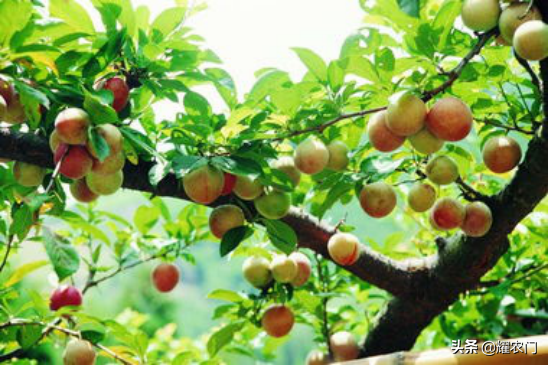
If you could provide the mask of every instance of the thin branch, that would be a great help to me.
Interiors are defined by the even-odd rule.
[[[0,325],[0,330],[11,327],[26,326],[42,326],[48,329],[60,332],[68,336],[69,336],[81,339],[81,333],[70,329],[61,327],[56,324],[49,324],[39,321],[29,321],[25,319],[13,319]],[[135,363],[127,360],[123,358],[116,353],[105,346],[98,343],[93,343],[89,342],[94,346],[107,354],[114,359],[125,365],[134,365]],[[3,356],[0,360],[7,360],[9,358],[3,359]]]
[[[513,126],[505,125],[491,120],[485,119],[478,119],[477,121],[487,125],[489,125],[509,131],[515,131],[523,134],[530,135],[535,135],[535,131],[531,130],[524,129],[518,126],[517,124]]]
[[[327,306],[329,299],[328,297],[324,295],[322,298],[322,333],[328,349],[329,358],[333,359],[333,354],[330,343],[330,332],[329,323],[328,319]],[[320,282],[320,286],[319,290],[325,294],[329,292],[329,284],[325,275],[324,275],[322,262],[318,256],[319,255],[315,255],[316,265],[317,270],[318,278]]]
[[[542,89],[540,80],[535,72],[527,60],[526,60],[521,57],[514,51],[514,53],[515,57],[520,65],[524,68],[531,78],[531,81],[540,93],[542,93]]]
[[[0,273],[2,272],[6,265],[8,260],[8,258],[12,249],[12,247],[14,235],[9,235],[7,245],[5,254],[0,265]]]

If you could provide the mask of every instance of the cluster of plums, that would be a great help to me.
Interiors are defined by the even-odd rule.
[[[59,174],[73,180],[70,186],[70,191],[76,200],[87,203],[95,200],[101,195],[109,195],[115,193],[121,186],[123,182],[123,169],[125,162],[125,156],[123,150],[123,137],[119,129],[111,124],[102,124],[94,127],[97,133],[105,140],[109,150],[108,156],[100,161],[98,154],[89,138],[92,122],[87,112],[79,108],[69,108],[60,112],[55,119],[55,128],[49,138],[49,144],[54,156],[54,163],[59,166]],[[40,186],[47,171],[43,168],[29,163],[16,161],[13,167],[14,177],[19,184],[28,187]],[[110,90],[113,94],[112,107],[118,112],[124,109],[128,102],[129,90],[124,80],[115,77],[98,84],[99,89]],[[12,86],[4,80],[0,86],[9,90],[13,90]],[[7,100],[18,100],[13,97]]]
[[[391,152],[402,146],[407,137],[416,151],[426,154],[431,154],[440,150],[445,142],[455,142],[466,138],[472,128],[473,118],[469,107],[460,99],[453,97],[440,98],[428,111],[426,104],[417,96],[409,92],[400,92],[392,97],[386,111],[382,111],[374,115],[369,122],[367,130],[370,142],[375,149],[382,152]],[[436,202],[436,189],[430,184],[419,182],[409,190],[408,204],[411,209],[417,212],[424,212],[430,209],[430,220],[433,227],[439,230],[449,230],[460,227],[467,235],[477,237],[481,236],[488,232],[492,222],[491,212],[488,206],[481,202],[474,202],[465,207],[457,199],[443,198]],[[513,138],[506,136],[496,136],[487,140],[482,151],[483,160],[488,169],[496,173],[504,173],[512,170],[518,165],[522,155],[520,146]],[[359,197],[360,203],[364,211],[373,218],[386,217],[396,207],[397,199],[394,188],[385,182],[379,181],[364,186]],[[456,163],[450,156],[440,155],[429,160],[425,168],[425,176],[433,183],[440,186],[451,184],[459,179],[459,171]]]
[[[250,284],[259,289],[264,289],[270,286],[273,281],[284,284],[289,284],[295,287],[301,287],[307,282],[311,274],[311,264],[307,256],[299,252],[293,252],[288,256],[283,254],[275,255],[271,261],[263,257],[255,256],[247,258],[243,264],[242,269],[244,277]],[[273,305],[266,310],[262,318],[261,323],[263,328],[267,334],[273,337],[282,337],[288,334],[292,328],[294,323],[294,317],[291,309],[284,305]]]
[[[503,8],[498,0],[465,0],[462,9],[461,16],[464,24],[473,31],[488,31],[498,26],[500,31],[499,43],[506,45],[512,45],[517,54],[526,60],[537,61],[545,59],[548,55],[548,25],[542,21],[542,16],[539,10],[528,2],[517,1],[513,1]]]

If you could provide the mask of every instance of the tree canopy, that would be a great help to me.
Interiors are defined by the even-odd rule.
[[[66,362],[78,354],[88,357],[85,364],[208,364],[270,362],[300,363],[310,350],[325,363],[406,350],[444,347],[456,339],[495,339],[548,332],[547,278],[548,204],[548,2],[519,2],[440,0],[359,0],[364,14],[363,27],[345,39],[337,59],[325,60],[306,46],[292,49],[308,71],[299,81],[280,69],[266,68],[256,71],[257,82],[243,95],[215,52],[186,22],[205,5],[182,0],[153,18],[147,6],[133,6],[130,0],[92,0],[89,10],[78,1],[3,0],[0,4],[0,318],[0,360],[20,364]],[[146,310],[105,315],[85,304],[90,294],[101,296],[101,287],[146,266],[150,293],[145,299],[153,303],[187,279],[178,272],[183,262],[222,277],[221,265],[244,261],[238,274],[245,288],[218,287],[207,296],[215,303],[215,326],[202,336],[180,337],[164,313],[155,313],[156,324],[146,325]],[[281,353],[294,334],[294,323],[312,332],[315,346]],[[214,263],[200,258],[197,250],[212,241],[219,256]],[[168,102],[178,111],[169,121],[158,116],[158,107]],[[54,278],[54,285],[32,284],[39,276]],[[128,190],[137,192],[144,199],[124,198]],[[131,212],[116,213],[121,204],[131,207]],[[213,99],[224,102],[222,110],[213,107]]]

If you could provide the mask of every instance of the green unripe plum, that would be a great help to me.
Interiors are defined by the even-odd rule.
[[[67,345],[64,352],[63,357],[63,365],[91,365],[95,364],[96,354],[92,346],[88,341],[76,339],[72,339]]]
[[[352,334],[348,332],[344,331],[340,331],[333,334],[330,338],[330,347],[333,354],[335,360],[340,362],[353,360],[357,358],[359,354],[359,347],[356,340]]]
[[[329,153],[329,158],[327,168],[334,171],[343,171],[347,167],[349,163],[349,159],[348,154],[349,150],[347,146],[344,142],[340,141],[333,141],[327,146]]]
[[[375,149],[382,152],[390,152],[395,150],[402,146],[405,141],[405,137],[402,137],[395,134],[386,126],[386,111],[382,111],[373,115],[370,119],[367,126],[367,131],[370,142]]]
[[[212,212],[209,218],[209,224],[210,230],[215,237],[222,239],[225,233],[234,228],[238,227],[243,226],[245,222],[245,218],[243,213],[241,209],[237,206],[233,205],[223,205],[215,208]]]
[[[445,185],[450,184],[454,182],[458,179],[459,175],[458,167],[454,160],[447,156],[438,156],[431,160],[430,160],[426,167],[426,174],[429,180],[438,185]]]
[[[393,187],[392,186],[381,181],[373,183],[364,186],[360,194],[359,199],[361,205],[364,211],[370,216],[376,218],[381,218],[390,214],[396,206],[397,198]]]
[[[184,191],[192,201],[206,205],[211,203],[221,196],[224,185],[224,173],[215,167],[209,165],[205,165],[195,169],[183,176],[183,183]]]
[[[521,147],[519,145],[513,138],[506,136],[497,136],[489,139],[485,144],[482,152],[483,156],[483,160],[488,169],[496,173],[505,173],[510,171],[518,165],[521,159],[522,155]]]
[[[250,257],[245,260],[242,268],[244,277],[249,283],[255,287],[260,289],[266,287],[272,280],[272,273],[270,269],[270,262],[266,258],[253,256],[255,257]]]
[[[295,150],[294,155],[295,166],[303,173],[312,175],[323,171],[327,166],[329,159],[329,151],[323,142],[315,138],[311,137],[300,143]]]
[[[434,228],[444,231],[456,228],[463,224],[465,217],[465,207],[458,201],[451,198],[443,198],[436,202],[430,213],[430,220]]]
[[[252,179],[246,176],[237,176],[235,185],[233,191],[235,195],[241,199],[249,201],[257,198],[263,194],[264,187],[259,181],[258,179]]]
[[[284,156],[279,158],[272,163],[272,168],[279,170],[288,176],[288,177],[293,183],[296,188],[300,182],[301,176],[301,172],[296,168],[294,159],[288,156]]]
[[[517,54],[523,58],[530,61],[539,61],[548,57],[548,25],[542,21],[538,20],[534,20],[525,23],[518,27],[513,38],[513,45]]]
[[[257,211],[264,217],[270,219],[280,219],[288,214],[291,206],[291,198],[289,194],[279,191],[271,191],[261,196],[254,200],[254,205]]]
[[[102,162],[96,159],[93,160],[93,165],[92,169],[94,173],[102,175],[109,175],[114,173],[123,169],[126,159],[123,151],[119,151],[111,154],[106,158]]]
[[[81,179],[73,182],[70,186],[70,191],[73,197],[78,201],[84,203],[88,203],[94,201],[98,198],[98,195],[91,191],[88,186],[85,179]]]
[[[486,204],[482,202],[477,201],[471,203],[466,206],[465,211],[465,216],[464,221],[461,226],[462,231],[467,235],[473,237],[481,237],[485,235],[490,229],[492,225],[493,219],[492,214],[490,208]]]
[[[111,124],[102,124],[96,127],[97,133],[102,137],[103,137],[109,147],[110,151],[110,155],[116,154],[122,151],[123,143],[123,137],[119,129],[115,126]],[[87,145],[88,151],[93,157],[98,158],[97,152],[94,149],[90,141],[88,139]]]
[[[302,253],[298,252],[294,252],[289,255],[289,259],[293,260],[297,266],[297,273],[291,282],[294,287],[299,287],[304,285],[308,280],[311,274],[311,265],[310,261],[307,256]]]
[[[409,137],[409,140],[414,149],[419,152],[425,154],[432,154],[440,150],[444,146],[444,141],[435,136],[426,128],[424,128],[416,134]]]
[[[427,110],[425,103],[420,98],[414,94],[406,91],[404,91],[394,95],[390,100],[387,110],[386,117],[386,126],[395,134],[402,137],[413,135],[420,131],[424,126]]]
[[[111,174],[107,175],[97,174],[93,171],[86,176],[86,182],[90,190],[94,193],[98,195],[109,195],[113,194],[120,189],[123,183],[124,179],[124,175],[121,170]]]
[[[497,27],[501,12],[501,8],[498,0],[465,0],[462,8],[461,15],[464,24],[473,31],[487,31]]]
[[[276,255],[273,259],[270,265],[271,272],[273,277],[277,282],[284,283],[290,283],[296,277],[298,270],[297,263],[292,259],[285,255]]]
[[[41,185],[46,174],[46,170],[41,167],[35,165],[20,161],[16,161],[13,166],[13,171],[14,177],[18,184],[27,187],[35,187]]]
[[[279,338],[284,336],[288,334],[291,330],[294,324],[294,316],[292,312],[288,307],[281,305],[273,305],[267,309],[265,313],[262,318],[261,323],[263,328],[268,335],[272,337]]]
[[[437,100],[429,112],[426,119],[426,126],[433,135],[442,140],[455,142],[466,138],[472,129],[473,119],[472,113],[468,105],[461,100],[455,97],[450,96]]]
[[[507,42],[512,43],[516,30],[523,24],[532,20],[542,20],[542,16],[539,10],[534,5],[528,12],[530,4],[522,2],[514,2],[502,11],[499,21],[499,28],[502,36]]]
[[[335,234],[329,239],[328,244],[328,250],[329,254],[333,261],[340,265],[344,266],[348,266],[354,264],[358,260],[359,256],[359,247],[360,243],[357,237],[349,233],[344,233],[340,232]]]
[[[86,143],[88,136],[88,129],[90,125],[90,119],[88,114],[83,109],[75,108],[70,108],[59,113],[55,121],[55,128],[61,141],[68,144],[77,145],[82,145]]]
[[[62,142],[56,130],[52,130],[54,131],[50,134],[49,141],[50,150],[54,153],[56,152],[59,146]]]
[[[408,203],[411,209],[412,209],[416,212],[424,212],[431,208],[435,202],[436,198],[436,190],[431,185],[423,183],[416,183],[410,190],[408,196]]]

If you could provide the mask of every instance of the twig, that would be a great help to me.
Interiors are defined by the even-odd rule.
[[[478,200],[486,202],[485,201],[489,200],[489,197],[479,192],[473,188],[468,184],[460,177],[459,177],[456,182],[460,189],[465,199],[469,201],[476,201]]]
[[[5,254],[0,265],[0,272],[2,272],[6,265],[12,248],[12,246],[14,235],[9,235]]]
[[[532,68],[528,61],[519,56],[514,50],[514,54],[518,62],[527,72],[530,76],[533,84],[538,90],[541,94],[542,93],[542,89],[540,81],[537,75]]]
[[[327,306],[329,298],[323,295],[322,300],[322,333],[324,337],[328,350],[329,356],[332,360],[333,354],[330,344],[330,332],[328,319],[327,312]],[[318,275],[321,285],[320,289],[322,293],[326,294],[329,290],[327,279],[324,275],[321,260],[317,255],[315,255],[316,265]]]
[[[500,123],[485,119],[481,119],[483,120],[476,120],[479,122],[496,127],[509,131],[514,131],[528,135],[535,135],[535,131],[531,130],[524,129],[516,125],[512,126],[506,125]]]
[[[510,277],[510,284],[514,284],[529,278],[537,273],[542,271],[548,268],[548,263],[539,266],[533,265],[523,270],[511,273],[510,273],[509,277],[505,277],[505,279],[492,280],[488,281],[483,281],[477,284],[477,288],[488,288],[495,287],[502,284],[503,282],[507,282]],[[489,292],[486,290],[479,291],[474,291],[470,294],[479,295],[483,295]],[[518,274],[523,274],[518,278],[514,278]]]

